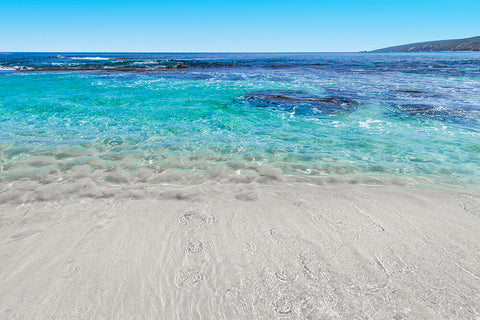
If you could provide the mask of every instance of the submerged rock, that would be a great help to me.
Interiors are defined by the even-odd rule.
[[[322,99],[321,97],[301,91],[285,90],[283,91],[259,91],[250,93],[243,95],[244,98],[249,99],[268,101],[275,102],[311,102],[316,101]]]
[[[433,105],[423,104],[404,104],[402,105],[396,105],[395,107],[398,112],[409,115],[427,115],[432,116],[442,114],[446,114],[446,110],[442,108]]]
[[[415,94],[427,94],[427,92],[418,90],[410,89],[398,89],[394,91],[400,93]]]
[[[302,91],[288,90],[283,90],[281,91],[261,91],[253,92],[243,95],[242,98],[253,102],[260,106],[277,106],[289,109],[296,108],[306,107],[317,111],[324,112],[353,111],[356,106],[358,106],[358,102],[350,98],[331,95],[324,97],[319,96]]]
[[[441,94],[429,92],[413,89],[398,89],[393,91],[394,94],[395,92],[395,96],[400,96],[400,97],[404,96],[418,98],[437,98],[441,97]]]
[[[465,122],[478,122],[480,117],[480,107],[468,106],[464,106],[463,108],[455,107],[442,106],[430,104],[399,104],[393,106],[393,114],[404,116],[422,117],[426,117],[444,121]]]

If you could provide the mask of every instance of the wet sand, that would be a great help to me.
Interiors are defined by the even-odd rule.
[[[146,199],[81,199],[0,205],[0,319],[398,319],[480,319],[480,193],[461,190],[430,190],[413,187],[328,186],[292,185],[280,183],[266,186],[210,184],[194,187],[158,189],[158,196]]]

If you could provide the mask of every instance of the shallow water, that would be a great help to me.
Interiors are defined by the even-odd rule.
[[[0,54],[0,186],[3,191],[19,184],[31,191],[51,185],[83,182],[82,186],[126,186],[199,183],[212,180],[246,183],[254,181],[265,182],[280,180],[311,181],[320,183],[419,184],[476,187],[480,181],[480,53],[400,54],[63,54]],[[246,98],[246,94],[260,92],[301,92],[320,101],[353,101],[351,109],[343,104],[327,106],[306,100],[270,101]]]

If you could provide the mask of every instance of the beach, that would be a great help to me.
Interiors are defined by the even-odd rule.
[[[349,53],[302,54],[244,53],[13,53],[0,55],[0,319],[181,319],[480,319],[480,53],[385,54]]]
[[[164,188],[156,191],[157,195],[149,199],[84,199],[1,205],[0,266],[1,319],[478,319],[480,299],[480,194],[476,192],[408,187],[362,186],[322,186],[283,183],[243,185],[208,183],[199,186]]]

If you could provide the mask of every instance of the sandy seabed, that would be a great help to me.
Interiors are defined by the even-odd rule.
[[[480,319],[480,193],[472,191],[423,189],[418,187],[316,186],[278,183],[269,185],[245,185],[207,184],[202,186],[160,189],[159,196],[148,199],[81,199],[0,205],[0,319],[397,319]]]

